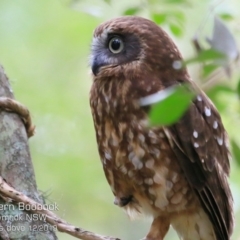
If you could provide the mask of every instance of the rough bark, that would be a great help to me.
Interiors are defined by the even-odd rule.
[[[44,201],[37,189],[34,171],[29,150],[28,142],[28,138],[25,127],[21,118],[17,114],[2,110],[0,113],[0,174],[7,183],[12,187],[38,202],[43,204]],[[57,240],[53,227],[36,215],[34,220],[29,220],[35,215],[28,211],[21,210],[21,206],[13,202],[6,202],[7,199],[0,199],[0,239],[23,240],[27,239],[42,240],[46,239],[53,240]],[[3,97],[14,98],[9,81],[2,67],[0,65],[0,98]]]

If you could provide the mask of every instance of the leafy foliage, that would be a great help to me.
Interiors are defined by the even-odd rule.
[[[123,14],[124,15],[135,15],[142,9],[138,6],[130,8],[129,8],[124,11]]]

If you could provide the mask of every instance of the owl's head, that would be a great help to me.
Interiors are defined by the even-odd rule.
[[[97,27],[94,33],[92,44],[90,62],[93,74],[97,77],[99,75],[103,75],[107,77],[115,77],[124,73],[127,77],[138,74],[142,75],[142,71],[152,75],[153,73],[158,74],[167,74],[170,70],[172,75],[174,71],[180,71],[173,68],[173,63],[177,60],[182,60],[181,55],[176,46],[167,34],[166,32],[153,22],[147,19],[135,16],[125,16],[110,20],[101,24],[101,25]]]

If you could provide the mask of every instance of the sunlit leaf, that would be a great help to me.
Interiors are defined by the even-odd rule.
[[[171,23],[170,23],[169,27],[170,27],[171,32],[176,36],[178,37],[182,35],[182,28],[179,26],[175,24]]]
[[[224,14],[220,14],[219,17],[224,20],[226,21],[233,20],[234,17],[230,14],[228,13],[222,13]]]
[[[134,15],[140,11],[141,9],[141,8],[137,6],[138,7],[136,7],[129,8],[122,13],[125,15]]]
[[[185,20],[185,16],[182,12],[176,11],[166,11],[163,13],[153,13],[151,17],[152,17],[153,21],[159,25],[160,25],[164,23],[168,23],[170,25],[170,29],[172,27],[174,35],[180,36],[182,33],[182,29],[179,25],[179,24],[181,25],[183,24]]]
[[[235,159],[237,164],[240,166],[240,149],[239,145],[235,142],[236,141],[232,139],[231,142],[232,151],[234,159]]]
[[[152,105],[149,115],[151,125],[170,125],[176,122],[184,113],[187,109],[191,103],[192,98],[194,97],[194,93],[185,85],[178,86],[170,87],[155,94],[145,97],[140,100],[140,104],[143,106],[148,105]]]
[[[157,24],[160,25],[164,23],[165,23],[167,16],[167,14],[165,13],[153,13],[152,16],[153,21]]]
[[[185,64],[188,64],[198,62],[203,62],[213,60],[224,59],[226,58],[225,54],[222,53],[213,49],[209,49],[207,50],[203,50],[198,54],[199,55],[193,58],[191,58],[185,61]]]

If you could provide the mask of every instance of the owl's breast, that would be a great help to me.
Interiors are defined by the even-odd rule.
[[[111,101],[105,96],[98,95],[91,103],[93,116],[95,127],[99,153],[107,180],[115,196],[115,204],[124,207],[130,215],[132,215],[132,209],[149,215],[167,214],[165,213],[181,211],[193,204],[196,199],[186,180],[174,153],[162,128],[149,128],[147,125],[147,115],[141,110],[133,107],[122,105],[117,102]]]
[[[137,212],[142,212],[149,215],[155,215],[161,213],[179,211],[186,209],[186,206],[194,202],[194,196],[172,151],[165,135],[162,129],[143,129],[141,126],[133,127],[133,123],[123,123],[119,122],[116,126],[112,121],[108,120],[103,123],[97,131],[97,135],[99,152],[102,162],[107,180],[115,196],[115,203],[124,207],[131,216],[133,208]],[[131,203],[125,206],[123,203],[127,199],[131,199]]]

